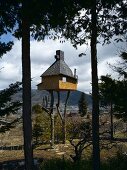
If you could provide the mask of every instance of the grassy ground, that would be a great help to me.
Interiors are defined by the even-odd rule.
[[[38,158],[44,161],[41,164],[41,170],[92,170],[92,163],[90,159],[91,158],[92,148],[90,147],[85,150],[84,151],[82,155],[82,161],[76,164],[71,161],[70,155],[75,153],[74,152],[73,148],[68,141],[67,145],[59,144],[55,145],[55,147],[54,149],[50,149],[50,145],[41,145],[35,149],[34,150],[34,158]],[[126,170],[126,166],[127,159],[117,155],[118,150],[119,151],[122,152],[126,150],[122,147],[125,145],[126,147],[125,143],[121,143],[116,147],[112,147],[110,150],[108,147],[101,149],[101,161],[102,165],[101,166],[101,170]],[[24,155],[23,150],[10,150],[12,151],[6,150],[1,150],[0,153],[0,164],[6,161],[13,160],[19,160],[24,159]],[[104,144],[107,142],[103,142]],[[108,146],[111,147],[111,146],[112,145]]]
[[[50,145],[41,145],[35,149],[34,150],[34,158],[41,158],[44,160],[42,165],[42,169],[45,170],[51,169],[60,170],[72,170],[70,169],[76,170],[77,167],[77,170],[90,170],[92,164],[90,160],[91,155],[92,151],[92,148],[90,147],[83,151],[82,158],[83,161],[80,162],[80,164],[74,165],[71,160],[70,155],[73,155],[74,153],[73,147],[71,146],[69,142],[67,142],[67,145],[57,144],[54,149],[50,149]],[[126,143],[119,143],[118,142],[117,147],[112,147],[112,144],[107,145],[103,140],[102,144],[104,144],[104,145],[101,150],[101,161],[103,164],[103,169],[106,170],[113,170],[114,167],[117,166],[117,169],[114,170],[118,170],[124,170],[123,164],[119,166],[114,162],[118,162],[120,165],[122,160],[122,158],[125,163],[125,159],[121,157],[118,157],[117,153],[119,150],[122,154],[122,152],[127,151],[127,147]],[[16,128],[4,134],[0,134],[0,146],[6,146],[23,145],[23,139],[22,126],[18,125]],[[0,163],[11,160],[17,160],[24,159],[24,154],[23,150],[0,150]],[[116,132],[117,137],[123,137],[123,134]],[[65,167],[64,168],[64,169],[61,168]]]
[[[57,145],[56,145],[54,149],[50,149],[50,145],[42,145],[34,149],[34,157],[41,158],[48,160],[54,158],[63,158],[63,157],[68,160],[71,160],[70,155],[73,155],[74,153],[72,146],[70,144],[66,145],[59,144]],[[22,159],[24,158],[24,154],[23,150],[10,150],[12,151],[6,150],[1,150],[0,153],[0,162],[7,160]],[[104,161],[108,159],[109,158],[116,156],[117,153],[120,147],[120,145],[122,149],[122,144],[120,144],[119,147],[113,147],[110,149],[102,149],[101,152],[101,160]],[[90,158],[92,152],[92,148],[90,147],[83,151],[82,158],[85,159]]]
[[[66,159],[70,159],[70,155],[74,154],[74,152],[73,148],[70,144],[68,141],[66,146],[59,144],[55,145],[55,149],[49,149],[50,147],[50,145],[42,145],[34,149],[34,157],[42,158],[46,159],[57,158],[63,158],[63,155]],[[0,134],[0,146],[10,146],[19,145],[23,145],[23,141],[22,126],[20,125],[19,124],[16,128],[11,130],[12,131],[7,132],[4,134]],[[0,150],[0,162],[2,162],[6,160],[22,159],[24,158],[24,154],[23,150]],[[102,160],[106,160],[109,157],[115,156],[119,148],[112,147],[109,151],[107,145],[105,145],[106,147],[102,149],[101,150],[101,158]],[[91,153],[92,152],[90,147],[85,150],[84,151],[82,157],[83,159],[86,158],[90,157]],[[124,145],[127,147],[125,143],[118,144],[120,145]],[[112,145],[109,145],[109,149],[111,146]],[[126,148],[122,149],[125,150],[125,149]],[[104,145],[104,142],[103,143]]]

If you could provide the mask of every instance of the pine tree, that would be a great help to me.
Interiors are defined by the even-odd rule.
[[[32,132],[33,138],[35,138],[36,142],[37,145],[39,142],[40,137],[43,135],[43,131],[44,131],[42,124],[42,120],[43,121],[41,116],[40,114],[36,115],[35,122],[35,123],[33,127],[33,131]]]
[[[9,115],[11,113],[18,113],[16,112],[20,109],[21,105],[21,102],[19,101],[12,101],[12,95],[13,95],[19,91],[21,90],[21,86],[20,88],[21,83],[17,82],[13,84],[11,84],[8,86],[10,87],[0,91],[0,116]]]
[[[19,110],[21,107],[22,103],[19,101],[13,101],[12,99],[12,95],[13,95],[19,91],[21,90],[21,86],[20,88],[21,83],[17,82],[13,84],[10,84],[8,88],[5,89],[0,91],[0,115],[1,117],[7,115],[12,114],[10,113],[15,114],[17,114]],[[20,121],[21,118],[18,118],[9,123],[8,122],[4,125],[0,127],[0,133],[6,133],[4,132],[11,130],[9,129],[14,128],[16,123]]]
[[[41,105],[37,104],[32,107],[33,117],[33,129],[32,133],[33,139],[35,139],[37,145],[40,141],[42,142],[51,140],[50,139],[50,118],[48,114],[47,116],[47,114],[41,107]]]

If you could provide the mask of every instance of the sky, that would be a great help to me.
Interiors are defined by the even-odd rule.
[[[33,89],[37,89],[36,85],[41,82],[41,80],[40,76],[55,60],[54,55],[55,57],[56,51],[56,50],[60,50],[64,51],[64,55],[65,61],[73,72],[75,67],[76,68],[78,77],[78,90],[82,91],[88,94],[91,93],[91,68],[90,49],[90,45],[85,46],[87,45],[78,46],[77,50],[73,47],[69,41],[64,42],[66,43],[61,43],[57,40],[53,41],[54,40],[45,39],[45,41],[38,42],[34,40],[31,40],[31,67],[32,87]],[[0,90],[7,88],[9,84],[14,83],[17,81],[21,81],[22,79],[22,75],[21,54],[21,41],[14,39],[14,45],[11,51],[1,57],[0,62]],[[114,74],[107,63],[114,64],[121,59],[117,56],[119,56],[121,49],[125,49],[125,48],[127,44],[121,43],[114,43],[112,42],[111,44],[102,46],[101,44],[97,44],[98,58],[98,76],[109,74]],[[81,53],[85,53],[87,55],[80,57],[79,56],[80,52]],[[5,40],[7,41],[7,37]]]

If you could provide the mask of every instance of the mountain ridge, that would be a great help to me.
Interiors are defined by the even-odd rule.
[[[42,104],[43,100],[43,97],[46,96],[50,96],[50,95],[47,91],[43,90],[41,91],[34,89],[31,90],[32,105],[37,104]],[[80,98],[82,92],[77,90],[78,91],[71,91],[68,101],[68,105],[71,106],[78,106],[78,102]],[[19,91],[19,92],[14,95],[13,96],[12,98],[14,102],[16,100],[22,101],[22,91]],[[66,99],[67,92],[60,92],[60,102],[64,104],[64,103]],[[91,95],[87,94],[85,94],[86,100],[88,104],[88,106],[91,106],[92,104],[92,99]],[[54,96],[55,101],[57,101],[57,94],[55,91]]]

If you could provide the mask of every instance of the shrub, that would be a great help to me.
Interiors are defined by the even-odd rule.
[[[68,160],[60,159],[52,159],[50,160],[44,161],[41,166],[41,170],[90,170],[92,169],[91,164],[91,160],[84,160],[77,163],[76,164]]]
[[[43,170],[92,170],[92,161],[91,159],[87,160],[81,160],[80,162],[74,163],[69,160],[59,159],[50,159],[52,160],[47,160],[42,163],[40,169]],[[126,163],[127,165],[127,156],[125,155],[121,155],[123,154],[118,153],[116,157],[111,158],[106,161],[101,163],[101,170],[126,170],[127,168]]]

